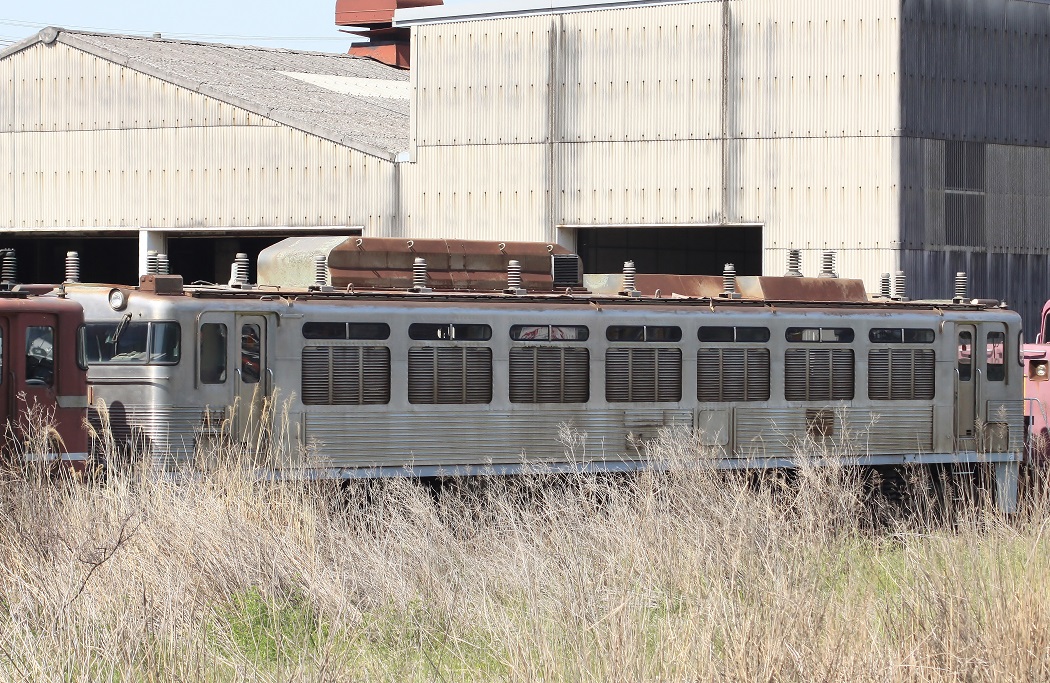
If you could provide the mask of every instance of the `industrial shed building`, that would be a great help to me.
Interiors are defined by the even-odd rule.
[[[592,3],[560,7],[523,0],[517,9],[469,2],[396,11],[393,24],[411,31],[411,71],[349,57],[49,31],[0,55],[0,155],[10,159],[11,192],[0,198],[0,231],[112,229],[165,232],[177,246],[179,230],[216,231],[226,236],[361,228],[367,235],[556,241],[580,252],[589,272],[616,270],[630,256],[642,272],[719,272],[727,260],[743,273],[783,274],[788,248],[804,250],[803,272],[816,274],[821,250],[836,250],[838,273],[863,278],[873,291],[882,272],[906,271],[911,297],[947,297],[955,271],[968,271],[973,296],[1005,299],[1033,325],[1050,288],[1050,9],[1045,0],[878,0],[730,0]]]
[[[226,280],[235,251],[254,252],[290,234],[386,232],[396,219],[396,154],[408,147],[409,73],[370,60],[331,55],[47,29],[0,54],[0,230],[5,246],[17,246],[23,279],[52,280],[61,276],[66,249],[79,249],[85,279],[134,282],[149,248],[168,253],[174,268],[191,280]]]
[[[1008,300],[1033,325],[1050,289],[1050,7],[1044,0],[873,0],[721,0],[689,3],[617,3],[615,7],[525,8],[517,12],[487,13],[482,3],[399,10],[394,24],[412,27],[413,173],[404,173],[403,223],[409,231],[444,225],[458,234],[558,240],[578,248],[589,268],[610,269],[631,254],[641,270],[720,269],[723,260],[735,260],[742,272],[784,273],[787,249],[805,250],[804,273],[816,274],[821,250],[837,250],[839,273],[862,277],[874,291],[883,272],[905,271],[912,297],[948,297],[955,271],[968,271],[973,295]]]

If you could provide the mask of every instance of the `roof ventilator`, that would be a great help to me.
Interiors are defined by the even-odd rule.
[[[558,289],[566,287],[582,287],[582,265],[580,257],[575,254],[551,254],[551,270],[554,288]]]
[[[641,296],[641,292],[636,287],[635,283],[636,269],[634,261],[625,261],[623,266],[622,289],[618,294],[622,296],[635,297]]]
[[[718,296],[722,298],[737,299],[742,297],[736,290],[736,278],[735,265],[731,263],[726,263],[723,272],[723,292]]]
[[[891,275],[888,273],[882,273],[880,277],[880,297],[888,299],[892,298],[891,281]]]
[[[163,253],[158,253],[157,260],[158,274],[165,275],[170,274],[170,262],[167,254]]]
[[[785,275],[787,277],[802,277],[801,266],[801,250],[797,249],[790,249],[788,252],[788,269]]]
[[[250,288],[249,281],[249,261],[247,253],[237,253],[231,267],[231,277],[229,283],[229,287],[245,289]]]
[[[427,293],[432,292],[432,289],[426,286],[427,282],[427,267],[426,260],[421,257],[415,257],[412,268],[413,276],[413,284],[411,291],[418,293]]]
[[[824,251],[822,255],[822,269],[818,276],[822,278],[838,278],[837,274],[835,272],[835,251]]]
[[[333,291],[333,287],[328,284],[327,259],[325,255],[317,253],[314,257],[314,275],[315,279],[313,285],[309,288],[314,291],[329,292]]]
[[[155,275],[159,273],[158,260],[158,252],[155,250],[148,250],[146,258],[146,274],[151,274]]]
[[[507,289],[503,290],[505,294],[520,295],[526,294],[526,290],[522,286],[522,270],[519,260],[509,260],[507,268]]]
[[[70,283],[76,283],[80,282],[80,261],[78,252],[74,251],[67,251],[65,259],[65,282]]]
[[[893,299],[900,301],[907,301],[906,292],[906,276],[904,271],[897,271],[894,277],[894,292]]]
[[[955,276],[954,285],[954,290],[953,303],[957,304],[961,304],[968,301],[967,295],[968,281],[967,274],[964,272],[957,272]]]

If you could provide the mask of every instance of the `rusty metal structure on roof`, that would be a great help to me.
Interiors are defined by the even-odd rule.
[[[443,0],[336,0],[335,23],[339,26],[355,27],[355,30],[343,30],[348,33],[365,38],[368,42],[353,44],[347,53],[356,56],[370,58],[388,65],[408,70],[410,63],[410,30],[403,27],[396,27],[392,24],[396,10],[441,5]]]

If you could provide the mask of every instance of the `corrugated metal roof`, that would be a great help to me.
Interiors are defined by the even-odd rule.
[[[392,159],[409,147],[410,99],[404,95],[410,73],[372,60],[345,55],[196,42],[134,36],[93,33],[46,28],[33,37],[1,52],[0,59],[40,42],[60,42],[171,83],[232,104],[275,121],[372,155]],[[366,80],[376,81],[373,87],[345,87]],[[344,87],[330,87],[329,83],[341,83]],[[369,96],[373,91],[384,96]]]

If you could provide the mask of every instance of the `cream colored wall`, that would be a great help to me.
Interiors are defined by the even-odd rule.
[[[244,110],[58,43],[36,45],[0,61],[0,219],[0,228],[139,226],[162,228],[181,227],[363,225],[372,235],[391,232],[396,210],[396,172],[394,164],[274,122]]]

